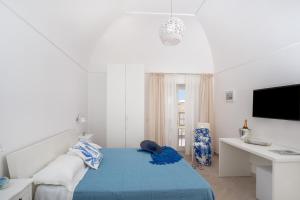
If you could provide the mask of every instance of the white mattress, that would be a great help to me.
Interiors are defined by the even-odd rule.
[[[39,185],[37,186],[35,191],[34,200],[72,200],[73,196],[73,193],[77,185],[84,176],[88,169],[87,167],[81,171],[77,176],[74,181],[73,186],[71,191],[66,188],[65,186],[51,185]]]
[[[41,185],[37,186],[34,199],[37,200],[72,200],[73,193],[72,191],[68,191],[65,186],[46,185]]]

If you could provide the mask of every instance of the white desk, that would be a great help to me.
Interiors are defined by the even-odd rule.
[[[271,150],[287,149],[288,148],[274,145],[266,147],[248,144],[245,143],[238,138],[220,138],[219,143],[219,177],[234,176],[251,176],[252,171],[251,168],[251,163],[255,163],[257,165],[268,165],[272,166],[272,200],[282,200],[286,199],[291,200],[300,200],[300,156],[289,156],[281,155],[268,151]]]

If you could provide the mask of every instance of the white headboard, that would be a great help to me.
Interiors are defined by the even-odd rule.
[[[10,178],[29,178],[33,176],[37,172],[58,156],[67,152],[68,148],[75,144],[78,139],[78,133],[74,130],[69,130],[62,133],[56,135],[37,143],[22,149],[14,152],[7,155],[7,161],[9,170]]]

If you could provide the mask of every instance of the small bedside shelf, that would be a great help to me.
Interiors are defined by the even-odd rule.
[[[93,138],[93,134],[86,134],[84,135],[80,135],[79,138],[80,141],[92,142]]]
[[[9,186],[5,189],[0,190],[0,199],[3,200],[32,200],[32,179],[11,179],[9,183]]]

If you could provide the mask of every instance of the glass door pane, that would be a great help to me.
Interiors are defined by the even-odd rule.
[[[177,113],[178,118],[177,122],[178,132],[178,150],[180,151],[184,151],[185,143],[185,85],[183,84],[178,84],[177,87],[177,91],[178,109],[178,115]]]

